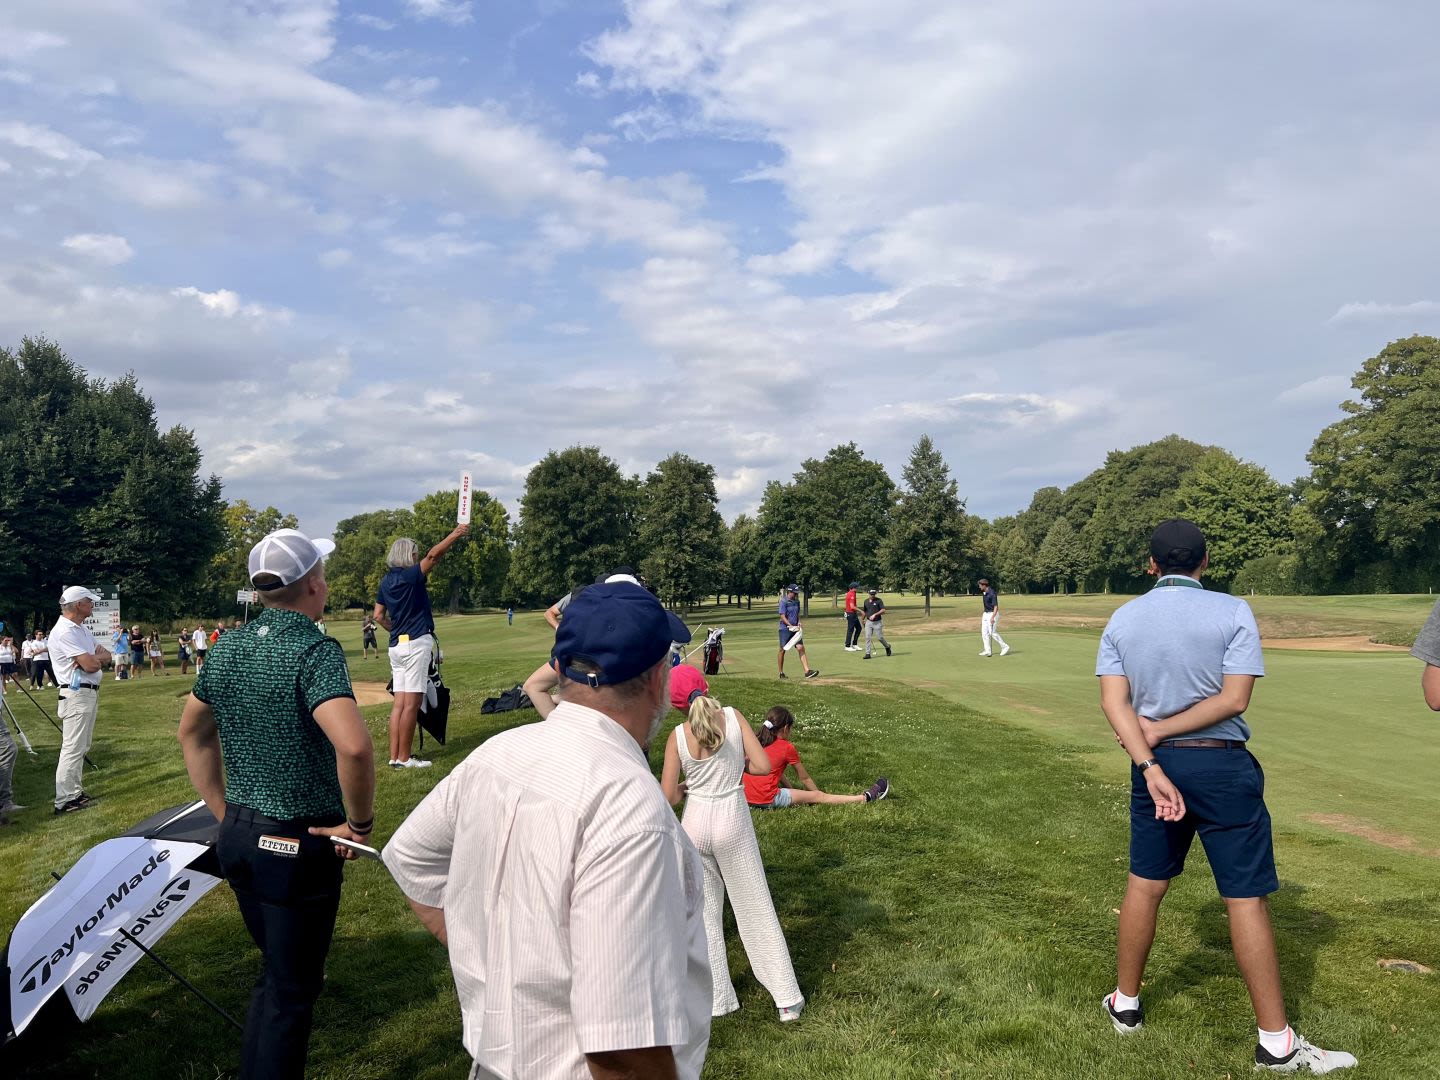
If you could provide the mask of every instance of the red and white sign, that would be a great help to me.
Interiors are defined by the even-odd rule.
[[[471,476],[470,472],[464,472],[461,477],[458,502],[457,519],[457,524],[469,524],[471,520]]]

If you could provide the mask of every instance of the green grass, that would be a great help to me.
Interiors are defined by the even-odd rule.
[[[897,655],[865,662],[840,650],[842,619],[814,604],[806,637],[821,680],[775,682],[775,619],[770,609],[697,611],[690,624],[725,624],[728,673],[715,689],[753,719],[782,701],[798,715],[797,745],[826,789],[856,791],[884,772],[896,793],[880,805],[806,808],[755,816],[772,888],[809,1006],[801,1023],[781,1027],[732,933],[731,964],[744,1007],[714,1024],[707,1077],[758,1077],[1222,1077],[1249,1073],[1253,1021],[1228,948],[1224,914],[1199,852],[1166,901],[1146,988],[1147,1032],[1121,1041],[1099,1014],[1099,997],[1112,987],[1114,916],[1125,878],[1127,770],[1095,703],[1094,644],[1116,597],[1004,597],[1005,631],[1015,650],[1003,660],[978,658],[976,599],[942,599],[926,621],[913,598],[899,600],[886,625]],[[1440,735],[1418,692],[1419,665],[1401,653],[1275,652],[1250,714],[1267,774],[1283,888],[1274,899],[1290,1013],[1298,1029],[1361,1056],[1360,1078],[1440,1076],[1433,1036],[1440,977],[1384,973],[1375,961],[1398,956],[1440,967],[1440,825],[1433,821]],[[333,1077],[462,1077],[467,1066],[445,952],[419,929],[379,865],[352,865],[312,1044],[311,1075]],[[37,808],[0,834],[0,910],[9,925],[88,846],[189,793],[173,732],[187,679],[105,684],[89,788],[105,799],[96,809],[56,821],[47,811],[57,737],[24,699],[14,703],[43,757],[18,762],[17,798]],[[235,1069],[237,1037],[149,964],[138,966],[86,1027],[25,1037],[0,1073],[28,1076],[212,1077]],[[496,729],[534,715],[479,717],[479,701],[528,673],[547,650],[549,631],[537,613],[520,613],[513,628],[493,614],[444,622],[448,680],[456,691],[451,741],[426,773],[382,774],[377,812],[381,841],[440,776]],[[233,1012],[242,1012],[258,962],[226,889],[206,897],[162,943],[161,953]],[[1262,624],[1296,636],[1357,634],[1417,626],[1429,609],[1428,597],[1257,598]],[[356,678],[385,678],[384,662],[362,660],[351,654]],[[383,749],[385,707],[365,710]],[[358,627],[332,623],[349,648],[358,645]]]

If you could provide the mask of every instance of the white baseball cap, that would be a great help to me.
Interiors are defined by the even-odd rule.
[[[72,585],[63,590],[60,600],[60,605],[65,606],[87,599],[97,602],[101,601],[102,597],[82,586]]]
[[[329,539],[312,540],[296,529],[281,529],[267,535],[251,549],[248,560],[248,570],[253,585],[257,576],[268,575],[278,578],[278,582],[267,586],[256,585],[262,592],[284,587],[299,581],[322,559],[335,550],[335,544]]]

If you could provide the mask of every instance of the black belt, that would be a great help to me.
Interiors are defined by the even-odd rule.
[[[1160,743],[1157,748],[1205,748],[1228,749],[1246,749],[1247,745],[1245,741],[1227,740],[1208,738],[1192,739],[1173,740]]]
[[[73,687],[67,687],[68,691],[80,690],[94,692],[98,692],[98,686],[87,684],[80,684]]]

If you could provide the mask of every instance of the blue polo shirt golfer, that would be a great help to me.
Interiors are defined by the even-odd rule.
[[[786,587],[778,606],[779,622],[779,649],[777,655],[778,675],[780,679],[788,678],[783,670],[787,652],[793,650],[800,656],[806,679],[815,678],[820,673],[809,665],[801,632],[799,590],[798,584],[792,584]]]
[[[1104,713],[1132,759],[1130,874],[1119,922],[1116,990],[1102,1005],[1116,1031],[1127,1034],[1144,1026],[1139,990],[1161,903],[1171,880],[1183,872],[1187,853],[1198,834],[1227,909],[1233,948],[1251,996],[1258,1024],[1255,1067],[1271,1071],[1323,1073],[1357,1064],[1353,1056],[1312,1046],[1288,1027],[1267,896],[1278,888],[1269,815],[1263,798],[1264,773],[1248,748],[1250,729],[1244,715],[1256,680],[1264,674],[1258,628],[1249,606],[1239,598],[1205,590],[1199,579],[1208,564],[1204,534],[1193,522],[1177,519],[1160,524],[1151,539],[1151,567],[1158,579],[1154,589],[1117,609],[1102,634],[1096,667]]]

